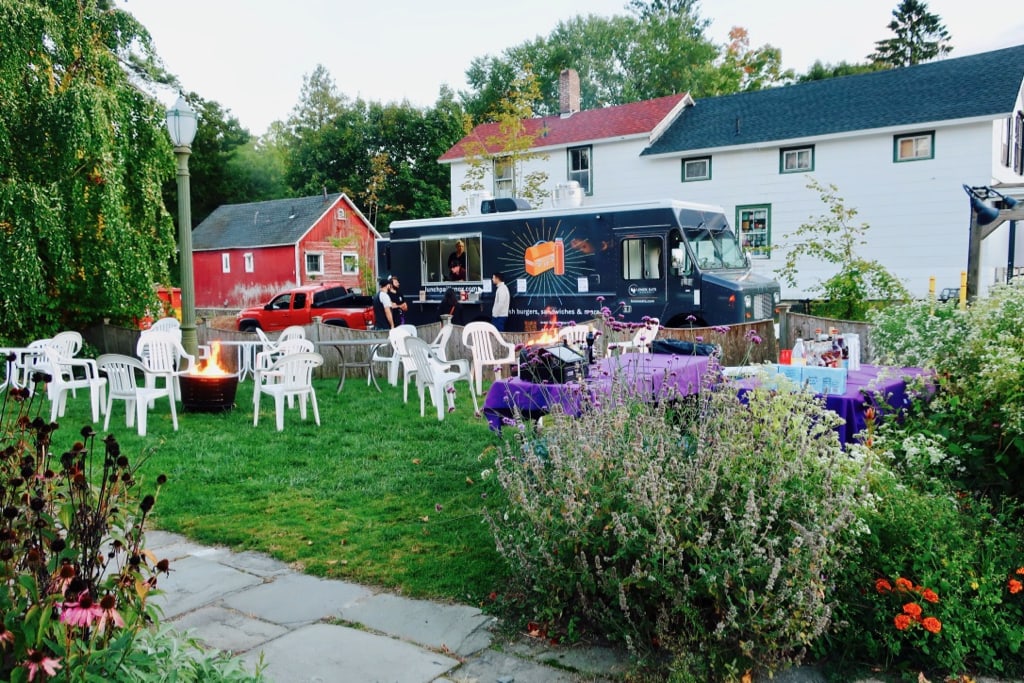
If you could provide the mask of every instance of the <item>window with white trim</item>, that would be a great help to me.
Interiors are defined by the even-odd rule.
[[[790,148],[780,150],[780,173],[800,173],[809,172],[814,170],[814,146],[806,146],[808,147]]]
[[[248,252],[243,255],[244,261],[244,268],[245,272],[250,273],[254,272],[254,256],[252,252]]]
[[[323,254],[318,252],[306,252],[305,257],[306,275],[323,275]]]
[[[739,228],[739,236],[744,251],[753,259],[769,259],[771,255],[771,204],[760,204],[758,205],[742,205],[736,207],[737,221]]]
[[[342,275],[359,275],[359,257],[357,253],[353,252],[343,252],[341,256],[342,266]]]
[[[592,184],[592,166],[591,162],[592,154],[592,146],[568,148],[567,152],[567,159],[568,165],[567,180],[572,181],[577,181],[586,195],[592,195],[593,191]]]
[[[710,156],[701,157],[682,160],[682,182],[702,181],[711,179],[711,166],[712,162]]]
[[[934,159],[934,131],[894,136],[894,162]]]
[[[222,261],[222,273],[230,273],[230,253],[222,253],[221,257]]]
[[[514,173],[514,165],[511,159],[507,157],[501,157],[493,160],[493,166],[494,188],[493,193],[494,197],[512,197],[514,189],[513,175]]]

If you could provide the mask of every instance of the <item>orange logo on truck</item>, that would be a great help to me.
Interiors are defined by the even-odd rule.
[[[552,241],[538,242],[525,250],[524,263],[526,273],[532,276],[536,276],[549,270],[553,269],[555,275],[564,275],[565,271],[564,258],[564,244],[560,238]]]

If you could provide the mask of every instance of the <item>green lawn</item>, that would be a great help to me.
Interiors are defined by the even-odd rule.
[[[474,413],[467,385],[460,382],[455,411],[439,423],[428,399],[426,417],[421,418],[414,387],[408,405],[402,402],[402,390],[382,383],[382,393],[351,377],[340,394],[335,393],[336,379],[316,381],[322,426],[300,420],[297,408],[286,412],[284,432],[275,431],[273,399],[264,395],[259,426],[252,427],[252,379],[240,383],[234,410],[223,414],[179,413],[179,431],[173,431],[165,398],[150,411],[148,436],[141,438],[124,424],[124,403],[115,401],[110,429],[132,461],[149,454],[141,470],[147,482],[164,472],[169,478],[154,508],[155,527],[184,534],[195,541],[270,554],[311,574],[398,589],[408,595],[477,603],[504,582],[504,569],[481,513],[484,506],[502,501],[503,492],[493,479],[482,481],[480,472],[493,464],[493,451],[501,442]],[[69,398],[68,413],[54,439],[54,451],[65,450],[88,419],[88,398],[80,392],[78,398]]]

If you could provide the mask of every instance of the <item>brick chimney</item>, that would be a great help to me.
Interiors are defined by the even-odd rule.
[[[562,69],[559,78],[559,94],[560,114],[564,117],[580,111],[580,83],[578,73],[573,69]]]

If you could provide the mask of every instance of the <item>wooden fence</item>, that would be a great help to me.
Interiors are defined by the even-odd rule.
[[[772,321],[762,321],[754,323],[732,326],[726,331],[719,331],[714,328],[661,329],[657,338],[718,344],[723,347],[723,365],[737,365],[744,361],[754,363],[777,360],[778,346]],[[99,353],[117,353],[134,356],[140,330],[105,324],[96,326],[83,332],[84,339]],[[305,326],[306,336],[315,342],[337,340],[377,338],[387,339],[386,332],[347,329],[318,323]],[[210,345],[215,341],[252,341],[256,336],[251,333],[211,328],[200,324],[196,331],[199,345]],[[613,331],[602,321],[594,321],[589,323],[602,332],[595,343],[595,357],[604,356],[608,343],[616,343],[632,339],[634,332],[625,330]],[[462,343],[462,326],[456,325],[450,339],[447,351],[450,358],[470,358],[470,352]],[[332,349],[323,351],[325,363],[318,371],[317,377],[337,377],[339,372],[340,354]],[[531,343],[541,338],[543,332],[505,332],[503,338],[517,345]],[[417,327],[417,336],[431,343],[440,331],[441,322]],[[349,363],[367,362],[369,349],[365,347],[350,347],[345,350]],[[221,353],[221,361],[227,371],[237,372],[237,355],[229,351]],[[762,339],[760,344],[753,344],[748,338],[748,331]]]

